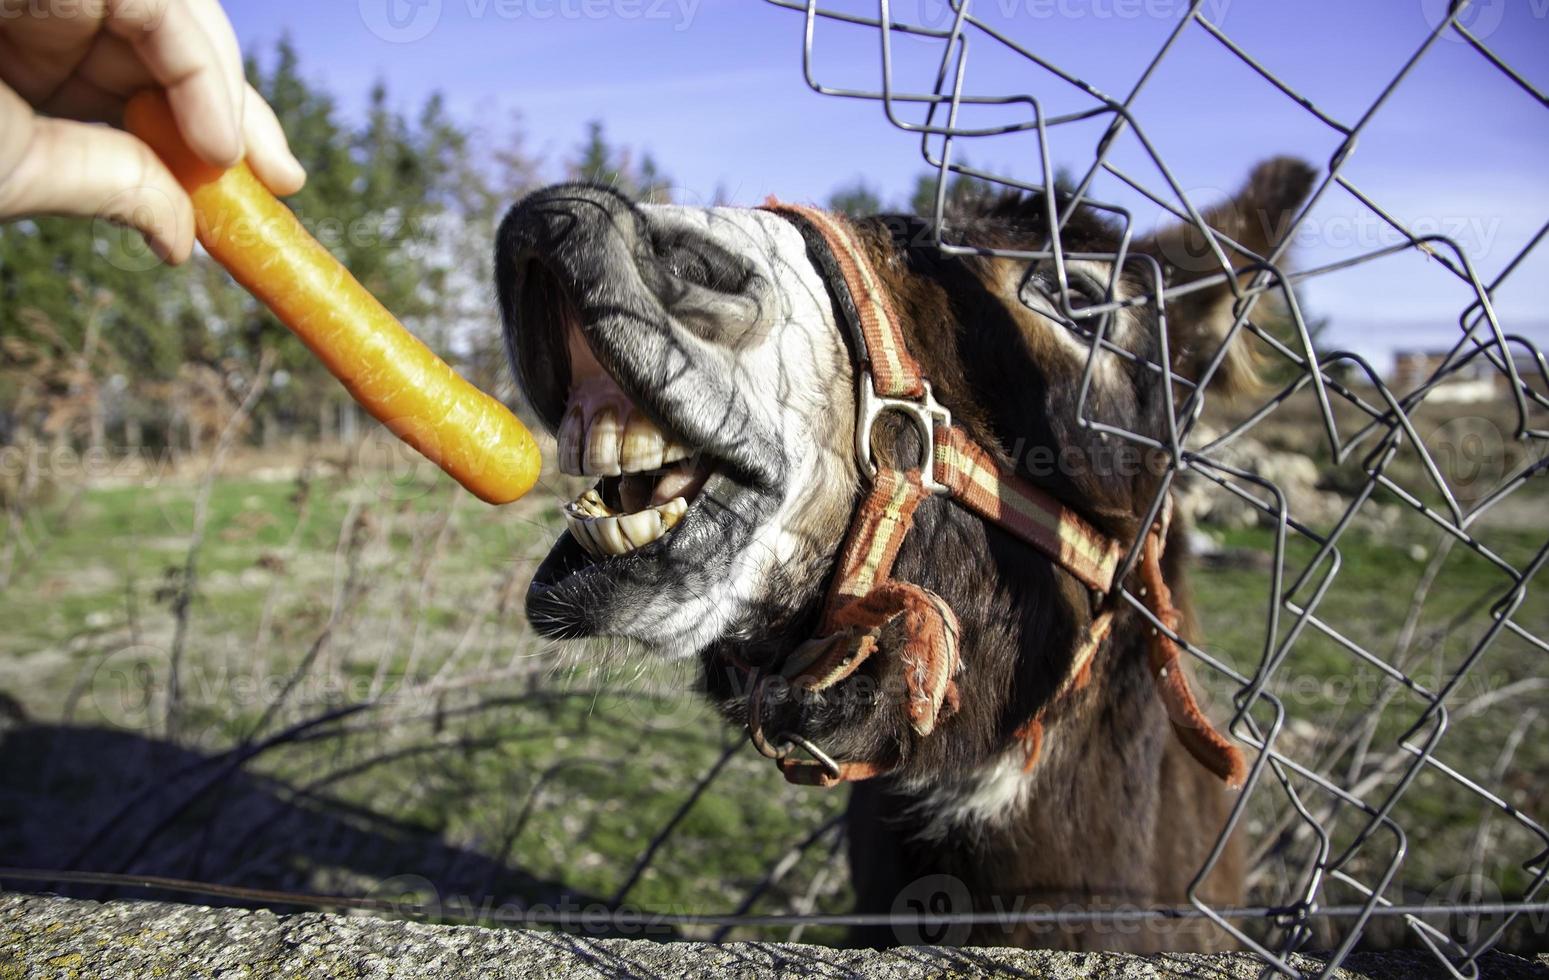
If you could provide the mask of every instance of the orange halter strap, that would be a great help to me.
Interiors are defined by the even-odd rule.
[[[855,437],[855,458],[872,485],[856,512],[839,557],[816,638],[795,649],[776,673],[757,671],[748,696],[749,738],[760,752],[775,760],[788,781],[825,787],[889,773],[896,759],[836,761],[807,739],[787,731],[768,737],[763,717],[768,686],[777,679],[802,692],[830,689],[852,675],[876,650],[883,628],[900,621],[907,639],[898,653],[904,665],[907,716],[914,731],[924,737],[957,708],[956,677],[960,669],[958,619],[944,600],[925,588],[891,578],[892,568],[919,504],[928,496],[942,494],[1032,546],[1099,595],[1110,595],[1124,548],[1043,489],[1005,470],[961,428],[953,425],[950,411],[935,401],[930,385],[908,348],[890,299],[849,225],[831,213],[770,199],[762,208],[788,220],[800,229],[834,296],[857,362],[858,410]],[[1165,632],[1153,630],[1149,663],[1177,735],[1195,758],[1233,787],[1246,775],[1242,755],[1204,717],[1180,668],[1178,646]],[[1031,769],[1040,754],[1045,713],[1087,683],[1093,659],[1112,629],[1111,603],[1093,621],[1054,697],[1016,731],[1026,747],[1026,768]],[[879,415],[899,413],[917,428],[923,450],[918,465],[904,469],[878,463],[871,447],[871,429]],[[1146,604],[1159,621],[1175,632],[1179,620],[1159,567],[1166,518],[1144,542],[1141,565]],[[811,759],[792,755],[800,747]]]

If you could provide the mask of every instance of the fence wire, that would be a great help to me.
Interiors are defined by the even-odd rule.
[[[1406,795],[1436,797],[1444,781],[1477,806],[1480,827],[1493,815],[1520,829],[1512,862],[1522,872],[1496,920],[1464,937],[1410,911],[1400,916],[1408,930],[1457,976],[1473,975],[1478,959],[1542,896],[1549,836],[1535,817],[1507,800],[1501,764],[1481,771],[1445,762],[1441,750],[1460,710],[1485,711],[1467,700],[1466,680],[1512,639],[1536,658],[1549,648],[1541,634],[1518,620],[1549,549],[1549,542],[1510,560],[1493,547],[1487,516],[1544,471],[1549,369],[1538,346],[1502,326],[1491,298],[1546,237],[1547,223],[1487,282],[1454,237],[1415,232],[1345,173],[1374,117],[1446,35],[1459,38],[1514,86],[1548,109],[1549,98],[1467,26],[1468,0],[1455,1],[1352,122],[1327,111],[1210,20],[1204,2],[1192,2],[1124,94],[1110,95],[1059,64],[1060,57],[975,15],[973,0],[941,0],[933,24],[901,21],[886,0],[869,9],[834,9],[796,0],[768,0],[805,17],[802,63],[807,85],[821,95],[878,102],[891,126],[919,137],[921,156],[935,173],[934,246],[944,253],[990,255],[1026,263],[1053,260],[1062,292],[1068,290],[1058,236],[1043,251],[990,248],[952,237],[948,206],[955,179],[1031,194],[1045,202],[1049,227],[1062,228],[1077,207],[1096,208],[1123,225],[1120,251],[1094,256],[1122,269],[1135,225],[1133,210],[1095,194],[1101,180],[1113,180],[1204,235],[1220,269],[1208,283],[1226,283],[1235,293],[1234,322],[1209,366],[1193,382],[1157,363],[1167,380],[1167,437],[1162,441],[1100,421],[1087,409],[1087,389],[1100,352],[1126,353],[1105,339],[1121,301],[1081,308],[1060,295],[1072,329],[1089,350],[1079,410],[1083,424],[1141,447],[1165,450],[1169,468],[1151,508],[1156,515],[1166,494],[1190,483],[1230,496],[1260,513],[1273,530],[1262,646],[1255,656],[1233,657],[1205,642],[1185,647],[1230,696],[1232,734],[1255,751],[1249,781],[1220,837],[1243,833],[1281,859],[1280,880],[1292,883],[1273,905],[1278,927],[1259,933],[1191,893],[1192,905],[1282,973],[1298,975],[1288,957],[1321,935],[1314,924],[1332,911],[1332,896],[1348,896],[1349,921],[1321,936],[1338,939],[1323,973],[1331,973],[1363,937],[1372,919],[1394,909],[1394,885],[1413,838],[1429,829],[1413,816],[1395,817]],[[1339,139],[1308,200],[1270,254],[1255,255],[1208,224],[1150,137],[1135,104],[1190,33],[1208,37]],[[1437,531],[1436,552],[1400,636],[1409,635],[1442,566],[1466,549],[1498,573],[1498,583],[1473,604],[1484,623],[1462,654],[1422,683],[1405,641],[1389,652],[1358,641],[1319,611],[1347,564],[1341,545],[1377,499],[1390,501]],[[1431,258],[1435,273],[1459,279],[1473,298],[1457,315],[1457,338],[1406,385],[1397,385],[1360,353],[1317,348],[1296,288],[1309,281],[1410,250]],[[1343,752],[1316,753],[1292,734],[1297,710],[1280,692],[1299,653],[1322,637],[1337,651],[1323,671],[1374,670],[1384,683],[1360,750],[1364,757],[1374,737],[1391,739],[1386,761],[1351,765]],[[1347,506],[1326,521],[1298,513],[1281,486],[1244,466],[1239,452],[1260,426],[1308,401],[1323,438],[1317,456],[1326,471],[1355,471]],[[1486,488],[1460,493],[1448,434],[1422,434],[1418,421],[1428,399],[1461,377],[1492,379],[1518,464]],[[1291,243],[1321,199],[1343,191],[1400,236],[1401,241],[1318,267],[1290,267]],[[1244,333],[1269,352],[1281,387],[1254,410],[1217,429],[1204,426],[1207,384]],[[875,32],[880,73],[873,87],[849,87],[824,80],[819,54],[829,34],[859,29]],[[970,68],[970,54],[988,49],[1021,60],[1027,88],[985,91]],[[1048,192],[1060,177],[1050,161],[1090,142],[1061,133],[1095,121],[1104,125],[1088,164],[1072,179],[1069,204]],[[912,90],[898,83],[899,48],[930,46],[936,60],[932,83]],[[1157,174],[1150,182],[1113,161],[1119,146],[1139,147]],[[1273,827],[1249,822],[1251,806],[1276,798],[1284,815]],[[1154,307],[1201,286],[1194,282],[1153,291],[1143,302]],[[967,163],[969,146],[976,161],[997,153],[1016,162],[999,170]],[[1079,107],[1054,114],[1043,109],[1056,96],[1076,96]],[[1243,256],[1257,272],[1241,283],[1227,256]],[[1453,894],[1448,910],[1467,913],[1470,897]],[[1219,845],[1194,881],[1198,886],[1223,851]],[[1031,134],[1034,149],[1014,150],[1016,134]],[[1126,593],[1127,602],[1149,618],[1143,602]]]
[[[613,706],[606,691],[545,685],[540,648],[500,661],[509,633],[475,627],[504,625],[525,566],[505,568],[476,607],[441,665],[424,652],[429,680],[400,697],[379,669],[361,699],[309,697],[308,675],[346,670],[345,650],[392,633],[433,577],[449,536],[472,533],[451,510],[350,506],[340,519],[332,611],[292,633],[266,599],[258,648],[317,632],[299,664],[271,666],[285,680],[255,721],[205,741],[187,734],[193,705],[119,720],[122,730],[168,733],[165,741],[62,729],[43,741],[7,741],[12,780],[0,800],[43,827],[35,836],[0,837],[0,852],[35,857],[38,867],[0,868],[0,882],[209,897],[279,907],[314,906],[632,934],[682,928],[711,939],[880,923],[907,930],[972,922],[1109,923],[1208,918],[1263,958],[1267,970],[1300,977],[1292,953],[1327,948],[1321,973],[1330,975],[1357,944],[1420,943],[1457,977],[1478,975],[1478,958],[1508,935],[1543,943],[1549,839],[1542,825],[1542,750],[1530,736],[1542,706],[1545,617],[1529,591],[1549,552],[1534,478],[1546,469],[1549,364],[1534,343],[1503,328],[1491,299],[1549,234],[1548,222],[1487,281],[1456,238],[1413,231],[1345,172],[1375,113],[1449,34],[1498,71],[1502,84],[1549,108],[1545,94],[1466,26],[1466,3],[1454,4],[1352,122],[1320,106],[1233,39],[1195,0],[1122,95],[1111,95],[974,14],[971,0],[942,0],[936,24],[896,21],[887,2],[839,11],[793,0],[767,0],[805,19],[801,61],[808,86],[822,95],[879,102],[889,124],[918,137],[922,157],[936,173],[933,247],[1018,261],[1067,260],[1056,237],[1048,251],[990,249],[952,238],[948,216],[954,179],[1039,194],[1059,228],[1077,207],[1095,207],[1136,233],[1134,209],[1098,196],[1105,181],[1200,229],[1221,267],[1213,278],[1079,310],[1063,295],[1073,334],[1089,349],[1079,410],[1085,423],[1169,460],[1152,511],[1170,491],[1256,530],[1227,562],[1255,556],[1226,616],[1254,619],[1251,643],[1210,630],[1189,649],[1211,711],[1252,754],[1249,780],[1196,883],[1206,878],[1232,833],[1250,853],[1249,905],[1124,908],[1028,908],[1002,913],[836,914],[842,834],[835,797],[779,787],[737,740],[725,744],[697,694],[636,684]],[[1319,266],[1296,268],[1290,244],[1258,256],[1209,226],[1146,130],[1138,99],[1190,36],[1207,38],[1338,139],[1312,195],[1280,239],[1290,243],[1320,200],[1342,193],[1390,227],[1401,241]],[[1297,287],[1408,251],[1468,290],[1454,341],[1400,383],[1354,352],[1320,349]],[[1160,304],[1212,282],[1235,292],[1233,325],[1204,373],[1191,382],[1159,363],[1169,401],[1165,440],[1114,427],[1089,413],[1085,396],[1099,353],[1129,354],[1108,340],[1110,319],[1127,303]],[[715,870],[728,884],[705,898],[704,911],[656,911],[651,884],[705,802],[730,780],[801,825],[788,841],[737,825],[754,870]],[[396,806],[448,792],[478,815],[468,848],[438,840],[416,856],[416,829],[328,795],[379,768]],[[1496,396],[1481,413],[1504,434],[1496,473],[1459,474],[1459,439],[1445,396],[1460,379],[1488,379]],[[1224,414],[1206,400],[1208,382],[1239,338],[1260,346],[1277,387],[1246,409]],[[1261,465],[1269,428],[1284,423],[1313,432],[1319,476],[1341,491],[1333,508]],[[577,888],[586,841],[622,802],[660,804],[626,821],[637,846],[605,888]],[[830,31],[872,31],[880,70],[873,88],[826,83],[819,56]],[[137,697],[164,656],[133,636],[129,662],[109,648],[66,696],[65,721],[104,676]],[[1371,539],[1399,527],[1426,540],[1405,595],[1386,595],[1382,572],[1365,568]],[[969,54],[990,48],[1025,65],[1025,90],[977,89]],[[1341,678],[1365,684],[1353,715],[1312,712],[1304,684]],[[522,741],[543,740],[542,765],[493,783],[477,763]],[[690,741],[698,779],[657,779],[639,749]],[[934,45],[930,84],[914,90],[895,84],[896,50],[907,39],[912,57]],[[553,794],[560,785],[585,786],[609,805],[555,817],[541,841],[533,828],[552,811],[586,809]],[[508,856],[541,857],[547,847],[570,877],[560,882],[511,872]],[[1054,161],[1092,144],[1091,160],[1056,200]],[[93,779],[117,793],[88,814],[67,798]],[[300,481],[294,537],[273,561],[294,559],[311,500]],[[1371,596],[1370,627],[1331,600],[1361,589]],[[1149,179],[1114,161],[1118,147],[1138,148],[1156,172]],[[417,559],[399,569],[386,543],[395,533],[414,541]],[[594,715],[617,727],[603,739],[578,738]],[[294,867],[298,851],[341,873],[330,877]],[[454,878],[491,901],[451,902]],[[556,529],[553,514],[530,518],[545,547]],[[1048,114],[1051,92],[1074,96],[1079,107]],[[409,867],[445,869],[438,881],[393,872]],[[1230,267],[1235,253],[1257,270],[1245,281]],[[980,160],[1002,152],[1007,168],[968,164]],[[1124,251],[1090,257],[1123,266]],[[531,718],[551,719],[556,735],[532,726]],[[705,863],[693,844],[679,863]],[[17,774],[52,772],[35,787]],[[710,743],[683,736],[702,723]],[[1017,114],[985,123],[982,111]],[[525,897],[498,905],[502,889]]]

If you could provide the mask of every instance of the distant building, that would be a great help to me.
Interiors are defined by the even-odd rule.
[[[1504,370],[1498,369],[1486,353],[1481,353],[1451,373],[1427,394],[1426,400],[1435,403],[1484,402],[1506,397],[1510,390],[1510,377]],[[1448,361],[1451,351],[1446,349],[1402,350],[1395,351],[1393,369],[1388,384],[1398,396],[1406,395],[1432,379]],[[1545,388],[1536,359],[1526,351],[1514,350],[1513,359],[1518,375],[1534,389],[1543,392]]]
[[[1549,395],[1549,380],[1545,379],[1537,357],[1528,352],[1519,350],[1514,352],[1513,358],[1516,372],[1521,380],[1527,383],[1530,388],[1542,395]],[[1510,391],[1510,378],[1503,372],[1496,374],[1497,385],[1503,393]]]

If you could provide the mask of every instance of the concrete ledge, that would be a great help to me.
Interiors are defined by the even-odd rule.
[[[779,943],[663,943],[625,939],[588,939],[548,932],[430,925],[365,917],[321,914],[276,915],[268,912],[148,902],[96,902],[15,893],[0,895],[0,980],[150,980],[271,980],[389,980],[489,980],[594,978],[765,977],[863,978],[1009,977],[1032,978],[1257,978],[1259,961],[1247,954],[1175,954],[1151,957],[1000,949],[950,950],[915,947],[882,952]],[[1427,978],[1447,975],[1426,952],[1354,955],[1335,975],[1342,978]],[[1549,955],[1533,960],[1491,953],[1481,973],[1490,978],[1549,978]],[[1313,973],[1322,965],[1315,957],[1297,957],[1300,968]]]

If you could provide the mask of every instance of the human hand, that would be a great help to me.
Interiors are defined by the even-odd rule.
[[[129,133],[93,122],[120,126],[125,101],[138,90],[155,86],[166,89],[178,126],[189,146],[211,164],[229,168],[245,156],[257,177],[277,195],[295,193],[305,181],[305,172],[292,153],[272,108],[245,81],[239,47],[228,19],[215,0],[0,0],[0,221],[31,214],[100,216],[137,228],[160,257],[175,263],[189,258],[194,242],[193,206],[175,178],[148,147]]]

